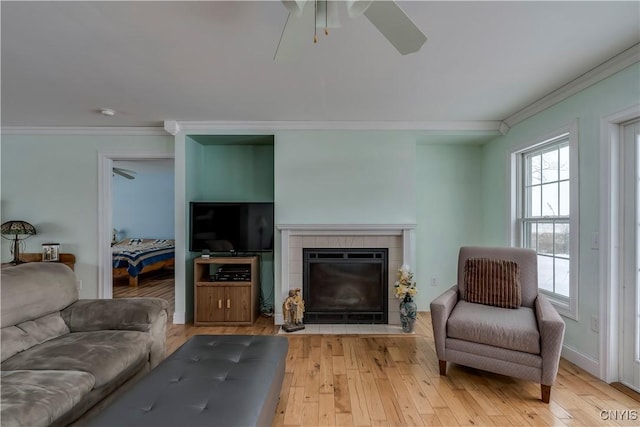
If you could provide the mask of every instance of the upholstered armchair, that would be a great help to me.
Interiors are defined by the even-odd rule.
[[[446,375],[447,361],[483,370],[541,383],[542,402],[549,403],[551,388],[557,375],[564,334],[565,324],[553,306],[538,290],[537,254],[532,250],[517,248],[462,247],[459,252],[458,267],[458,283],[431,302],[432,323],[437,356],[439,360],[440,375]]]

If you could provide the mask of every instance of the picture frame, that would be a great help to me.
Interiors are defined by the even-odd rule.
[[[59,262],[60,244],[56,243],[42,243],[42,260],[46,262]]]

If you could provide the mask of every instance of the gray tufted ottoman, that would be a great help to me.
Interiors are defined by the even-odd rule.
[[[142,426],[154,427],[237,426],[271,426],[283,381],[288,343],[287,338],[274,336],[202,335],[193,337],[120,397],[88,423],[91,427]]]

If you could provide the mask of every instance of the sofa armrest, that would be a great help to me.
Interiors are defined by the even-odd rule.
[[[151,349],[150,362],[152,368],[164,359],[166,346],[166,325],[168,317],[168,303],[165,299],[149,297],[145,298],[135,298],[79,300],[63,310],[61,314],[71,332],[85,332],[101,330],[126,330],[148,332],[151,336]]]
[[[547,298],[539,294],[535,301],[536,314],[540,336],[542,364],[542,373],[541,384],[550,386],[554,383],[558,370],[564,336],[565,324],[561,317]]]
[[[436,352],[439,360],[445,360],[445,349],[446,329],[447,321],[452,311],[458,300],[458,286],[454,285],[430,303],[430,306],[435,345],[436,345]]]

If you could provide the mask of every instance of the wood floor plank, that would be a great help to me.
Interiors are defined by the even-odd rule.
[[[319,372],[319,394],[332,394],[333,396],[334,390],[333,379],[334,375],[333,368],[333,358],[332,353],[333,341],[330,337],[322,341],[321,348]]]
[[[363,372],[360,377],[363,387],[368,410],[371,420],[388,420],[383,409],[383,405],[379,391],[376,384],[376,379],[372,372]]]
[[[401,426],[408,425],[403,414],[402,409],[401,402],[396,399],[390,381],[384,377],[380,379],[376,379],[375,382],[382,400],[382,405],[386,418],[392,426]]]
[[[319,396],[318,426],[327,427],[331,427],[335,426],[336,422],[336,416],[335,403],[333,394],[321,393]]]
[[[360,371],[356,369],[347,369],[347,378],[351,407],[351,411],[353,418],[354,426],[363,426],[370,425],[371,421],[367,405],[367,402],[363,386],[360,375]]]
[[[319,425],[319,403],[316,401],[306,401],[303,403],[302,414],[302,426],[315,427]]]
[[[302,420],[304,397],[304,387],[290,387],[288,402],[285,411],[283,425],[302,425]]]
[[[346,373],[345,374],[335,375],[333,380],[334,384],[334,406],[336,413],[351,413],[351,404],[350,399],[348,379]]]

